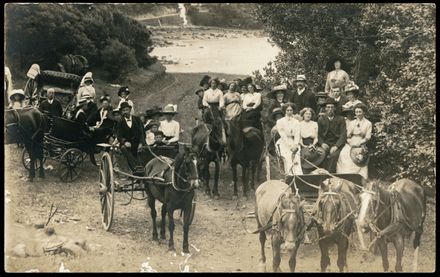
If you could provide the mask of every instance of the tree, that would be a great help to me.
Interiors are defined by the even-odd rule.
[[[370,119],[375,123],[372,164],[374,168],[372,176],[392,181],[398,178],[409,177],[430,187],[435,181],[435,14],[435,5],[429,4],[284,4],[258,4],[257,9],[258,18],[262,22],[272,41],[278,45],[282,50],[275,62],[268,65],[262,72],[255,72],[256,80],[270,86],[301,73],[306,73],[314,92],[323,89],[326,75],[324,65],[330,56],[337,54],[346,58],[351,65],[350,76],[360,86],[364,96],[363,100],[370,106]]]

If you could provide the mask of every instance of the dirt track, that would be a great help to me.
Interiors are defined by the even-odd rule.
[[[6,174],[5,189],[10,193],[6,198],[10,200],[6,205],[6,270],[15,272],[33,269],[50,272],[57,271],[62,260],[70,271],[131,272],[139,272],[142,263],[149,259],[149,263],[156,271],[180,271],[179,265],[187,257],[180,256],[182,239],[182,228],[179,222],[176,227],[175,240],[177,252],[175,256],[167,252],[167,241],[152,242],[150,214],[145,201],[135,201],[126,207],[119,204],[123,202],[123,195],[117,195],[113,226],[109,233],[103,230],[100,221],[97,180],[98,176],[96,170],[86,161],[80,179],[70,184],[60,183],[55,171],[47,171],[47,177],[43,180],[39,179],[32,183],[26,183],[22,178],[25,173],[21,163],[21,151],[14,144],[5,147],[5,170]],[[191,246],[192,257],[187,259],[190,271],[258,271],[259,245],[258,236],[247,234],[241,224],[241,217],[253,209],[253,198],[247,201],[231,201],[230,169],[224,167],[221,172],[220,200],[212,200],[198,191],[198,201],[195,220],[190,230],[190,244],[194,245],[200,252]],[[61,235],[85,240],[93,250],[82,257],[47,256],[39,257],[15,258],[10,255],[10,251],[17,243],[29,241],[36,233],[32,225],[46,220],[52,203],[59,206],[59,210],[68,218],[77,215],[81,221],[55,222],[63,219],[62,214],[55,215],[50,224]],[[149,106],[153,104],[178,103],[180,113],[177,119],[181,122],[184,130],[183,141],[189,141],[188,133],[194,124],[196,115],[194,90],[203,74],[172,74],[179,81],[160,94],[150,94],[148,98],[133,94],[135,102],[142,99]],[[422,238],[419,262],[419,271],[429,272],[435,269],[435,206],[429,205],[425,225],[425,232]],[[380,257],[369,254],[363,254],[351,248],[348,258],[349,271],[372,272],[381,272],[382,268]],[[310,245],[302,245],[298,255],[297,272],[314,272],[319,271],[320,248],[315,243]],[[405,270],[410,270],[412,258],[411,248],[407,244],[403,266]],[[267,247],[267,270],[271,270],[272,255],[269,241]],[[335,249],[332,250],[330,271],[337,271]],[[394,269],[394,250],[390,246],[390,269]],[[283,254],[281,267],[282,271],[288,271],[287,259]],[[162,84],[151,91],[159,91],[167,85]],[[58,166],[55,162],[49,161],[48,165]],[[236,76],[223,75],[229,80]],[[87,227],[95,229],[90,232]]]

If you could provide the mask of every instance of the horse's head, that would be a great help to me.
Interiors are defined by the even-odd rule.
[[[274,219],[278,221],[278,226],[281,237],[284,239],[284,244],[287,250],[291,250],[298,246],[299,241],[302,240],[304,233],[304,219],[302,207],[303,205],[298,196],[291,192],[288,192],[281,197],[280,202],[278,208],[278,214],[274,216]]]
[[[363,232],[367,232],[369,229],[369,223],[371,223],[377,215],[378,205],[380,201],[379,188],[380,184],[376,181],[371,181],[366,183],[363,189],[359,195],[360,203],[360,209],[359,214],[357,220],[357,224],[361,227]]]
[[[337,228],[338,224],[341,219],[341,207],[342,203],[341,198],[339,192],[340,186],[335,187],[331,183],[329,179],[326,179],[321,185],[321,189],[322,191],[318,205],[319,212],[318,215],[318,224],[323,230],[327,234],[331,234]]]
[[[200,185],[199,173],[198,165],[197,154],[191,150],[188,146],[184,146],[184,153],[176,158],[176,169],[178,172],[178,174],[187,180],[192,188],[198,188]]]

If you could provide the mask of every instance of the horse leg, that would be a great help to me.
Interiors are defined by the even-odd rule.
[[[190,203],[187,205],[186,206],[184,210],[183,229],[183,253],[190,253],[189,250],[189,246],[188,239],[190,223],[190,219],[192,207],[192,201],[187,203]]]
[[[220,165],[218,160],[216,160],[215,163],[214,184],[213,191],[214,199],[219,199],[218,185],[219,177]]]
[[[326,272],[326,269],[328,265],[330,265],[329,251],[328,247],[329,248],[328,242],[322,242],[326,239],[319,241],[319,244],[321,252],[321,263],[320,261],[321,267],[321,272]]]
[[[158,236],[156,223],[156,219],[157,213],[155,207],[155,199],[151,196],[149,197],[148,198],[148,204],[150,208],[151,218],[152,216],[153,228],[153,240],[155,241],[159,241]]]
[[[382,257],[382,261],[384,272],[387,272],[389,269],[389,263],[388,258],[387,245],[386,241],[382,238],[380,238],[377,240],[377,244],[379,248]]]
[[[234,200],[238,198],[237,181],[237,164],[236,162],[232,162],[231,164],[233,179],[234,190],[232,199]]]
[[[247,195],[248,187],[247,181],[248,183],[247,172],[248,174],[247,169],[248,169],[247,166],[242,166],[242,175],[243,191],[243,196],[244,200],[246,200],[248,199]]]
[[[296,260],[297,252],[299,248],[299,245],[295,245],[295,246],[291,251],[290,253],[289,266],[291,272],[295,272],[296,264]]]
[[[273,259],[273,271],[276,272],[281,272],[280,268],[280,264],[281,260],[280,251],[281,241],[280,234],[276,232],[273,232],[272,237],[272,241]]]
[[[398,234],[393,241],[396,251],[396,264],[395,268],[396,272],[402,272],[402,260],[404,249],[404,239],[403,235],[399,234]]]
[[[261,247],[261,255],[259,263],[259,268],[260,266],[261,271],[265,272],[266,270],[266,264],[265,247],[266,238],[266,234],[264,231],[259,233],[259,239]],[[258,226],[259,229],[262,226]]]
[[[39,157],[40,164],[39,173],[39,177],[41,178],[45,178],[44,163],[43,165],[44,159],[44,157]]]
[[[251,169],[250,182],[250,188],[251,190],[255,190],[254,186],[255,176],[256,171],[257,163],[256,161],[253,161],[251,165]]]
[[[349,244],[347,238],[342,238],[337,245],[338,249],[338,257],[337,264],[340,272],[344,272],[344,269],[347,263],[346,262],[346,257]]]
[[[206,179],[206,188],[205,193],[211,197],[212,195],[211,196],[210,184],[209,186],[210,180],[210,175],[209,166],[209,162],[207,162],[206,166],[204,168],[204,175]]]
[[[175,251],[174,243],[174,239],[173,234],[175,226],[173,217],[174,207],[172,207],[169,204],[167,210],[169,222],[169,231],[170,235],[168,247],[169,247],[169,251]]]
[[[91,151],[89,154],[91,163],[95,166],[97,166],[97,165],[94,153],[93,154],[93,150],[89,150]]]
[[[413,272],[417,272],[418,264],[418,255],[420,243],[420,239],[422,234],[421,232],[416,232],[415,235],[414,239],[413,244],[415,251],[414,249],[413,260]]]
[[[163,204],[161,210],[161,221],[162,219],[161,223],[160,238],[162,239],[166,239],[165,229],[166,227],[166,221],[167,205],[165,204]]]
[[[29,176],[28,177],[30,182],[32,182],[35,177],[35,166],[36,168],[35,160],[35,156],[33,152],[33,150],[32,148],[30,152],[29,150],[30,162]]]

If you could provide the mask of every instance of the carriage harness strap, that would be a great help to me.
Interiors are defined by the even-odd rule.
[[[23,127],[21,123],[20,116],[17,110],[15,108],[13,109],[8,109],[13,111],[17,121],[16,123],[11,123],[6,126],[8,127],[17,125],[20,130],[26,135],[30,135],[31,141],[33,141],[36,135],[41,131],[43,131],[42,126],[43,118],[41,114],[40,115],[40,123],[38,127],[32,135],[29,134],[27,130]]]

